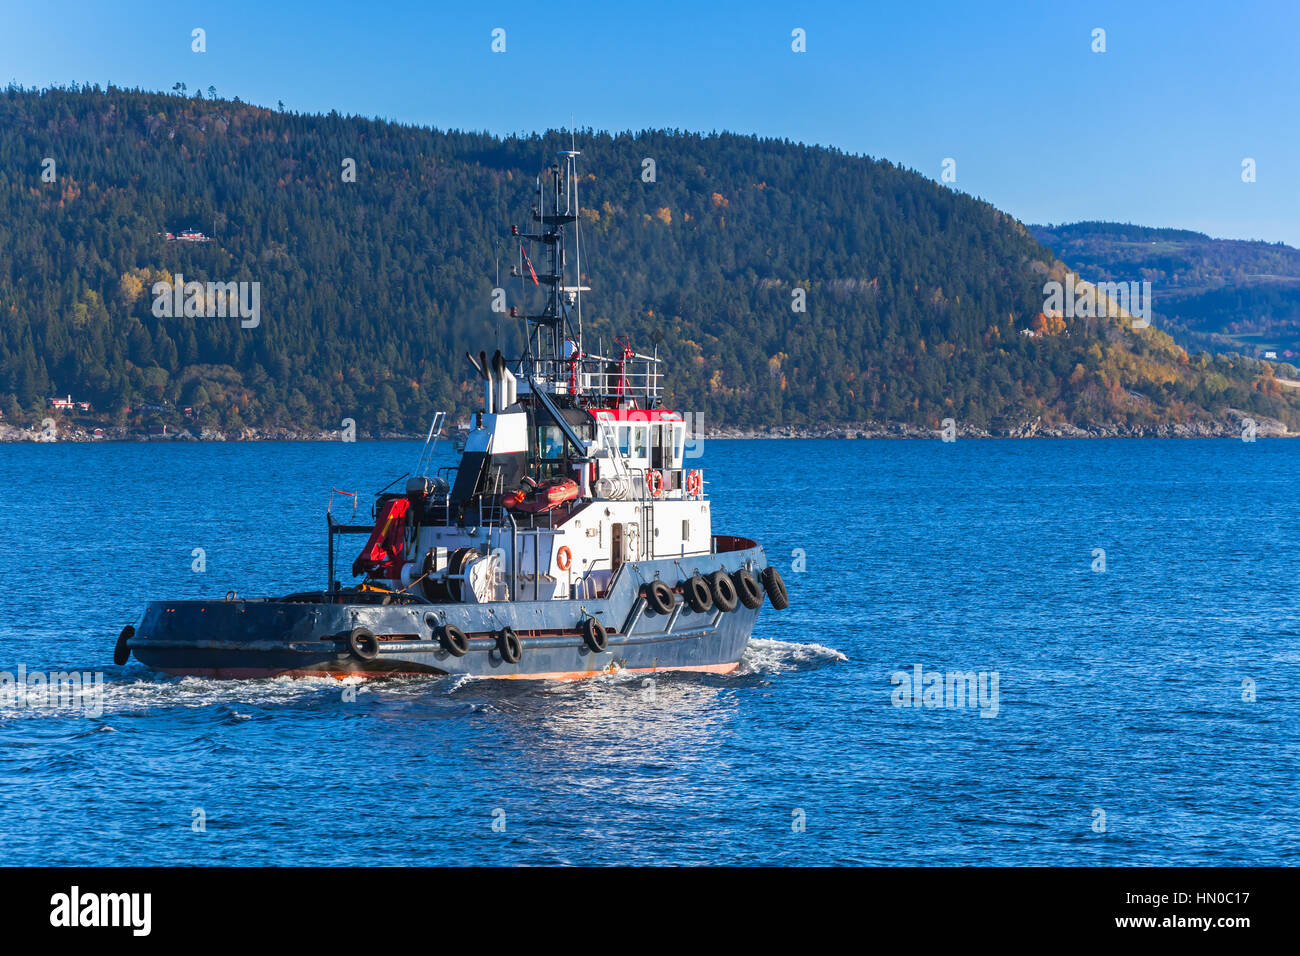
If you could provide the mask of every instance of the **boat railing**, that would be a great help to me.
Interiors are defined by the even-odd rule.
[[[437,411],[432,422],[418,461],[414,475],[423,476],[427,474],[427,469],[433,462],[445,419],[445,411]]]
[[[625,360],[595,355],[586,355],[580,359],[539,359],[528,362],[534,381],[548,384],[556,394],[576,394],[588,400],[606,402],[615,405],[633,400],[648,408],[656,407],[662,394],[660,360],[656,357],[637,354]]]
[[[686,468],[656,468],[627,466],[624,470],[631,486],[633,500],[648,502],[662,500],[664,494],[673,491],[684,490],[686,482]],[[650,472],[656,472],[661,476],[662,484],[659,496],[650,493],[649,476]]]
[[[331,513],[327,512],[328,550],[327,587],[330,603],[333,603],[340,587],[340,582],[336,581],[334,576],[335,566],[335,537],[345,535],[369,535],[373,529],[373,525],[364,525],[346,524],[334,521]]]
[[[598,556],[588,564],[579,580],[574,587],[581,593],[574,595],[577,599],[592,600],[605,596],[608,592],[608,585],[612,583],[614,571],[612,564],[612,559],[604,556]],[[601,571],[600,564],[610,561],[610,568],[611,576],[606,588],[602,591],[593,577],[593,573]]]

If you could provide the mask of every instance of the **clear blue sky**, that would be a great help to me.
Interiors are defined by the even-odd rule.
[[[178,81],[251,102],[309,112],[337,110],[427,125],[504,133],[576,124],[613,130],[655,127],[752,132],[884,157],[938,179],[944,157],[956,159],[957,188],[986,199],[1029,223],[1101,219],[1198,229],[1219,236],[1300,243],[1300,3],[1290,0],[1255,2],[940,2],[933,0],[828,4],[646,0],[641,2],[469,3],[248,2],[0,0],[0,81],[42,86],[77,81],[168,90]],[[207,53],[190,52],[193,27],[207,30]],[[506,54],[491,53],[491,30],[506,29]],[[1244,157],[1257,160],[1258,182],[1241,182]],[[791,30],[806,30],[807,53],[791,52]],[[1106,53],[1092,53],[1092,30],[1106,29]],[[568,70],[548,67],[557,48]]]

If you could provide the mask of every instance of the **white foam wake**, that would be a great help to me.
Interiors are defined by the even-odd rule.
[[[847,661],[847,656],[838,650],[815,643],[808,644],[756,638],[751,639],[735,673],[739,675],[754,674],[769,674],[812,669],[831,663]]]

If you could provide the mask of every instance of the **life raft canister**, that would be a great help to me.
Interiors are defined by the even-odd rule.
[[[647,482],[651,497],[658,498],[663,494],[663,477],[660,471],[653,469],[647,473]]]
[[[570,549],[566,546],[561,546],[558,550],[556,556],[556,563],[559,570],[566,571],[571,567],[571,554]]]
[[[687,478],[686,489],[688,496],[693,497],[699,497],[702,492],[702,474],[700,470],[696,469],[690,471]]]

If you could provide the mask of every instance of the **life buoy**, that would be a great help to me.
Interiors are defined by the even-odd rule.
[[[659,498],[663,491],[663,477],[660,471],[652,469],[647,474],[647,482],[651,496],[655,498]]]
[[[567,571],[571,565],[571,550],[566,546],[561,546],[558,550],[556,556],[556,563],[558,568],[562,571]]]
[[[702,474],[699,469],[689,471],[686,487],[688,496],[693,497],[699,497],[702,492]]]

